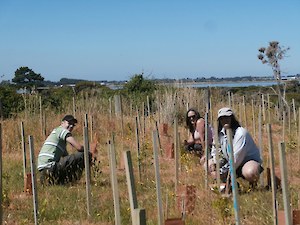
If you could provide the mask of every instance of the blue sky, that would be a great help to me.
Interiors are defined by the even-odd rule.
[[[283,74],[300,74],[300,0],[281,1],[277,0],[262,1],[254,0],[249,1],[237,0],[218,1],[190,0],[149,0],[145,1],[129,0],[111,0],[107,1],[97,0],[0,0],[0,70],[1,80],[11,80],[14,76],[14,72],[21,66],[26,66],[41,74],[46,80],[57,81],[64,77],[71,78],[93,80],[128,80],[132,75],[141,73],[150,78],[181,78],[249,76],[268,76],[273,74],[270,67],[262,64],[257,58],[258,48],[267,46],[270,41],[279,41],[281,46],[291,47],[287,57],[280,63]]]

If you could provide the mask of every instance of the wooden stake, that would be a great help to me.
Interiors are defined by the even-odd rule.
[[[23,169],[24,185],[24,192],[26,192],[27,174],[26,170],[27,168],[26,151],[25,137],[24,124],[22,120],[21,125],[21,142],[22,146],[23,162]]]
[[[85,125],[83,129],[84,137],[84,153],[85,169],[86,187],[87,208],[87,216],[89,220],[91,216],[91,197],[90,178],[90,171],[89,152],[89,148],[88,131],[88,127],[87,114],[85,114]]]
[[[262,105],[259,105],[259,109],[258,122],[258,138],[260,154],[262,161],[263,159],[263,151],[262,134]],[[260,186],[263,187],[264,185],[264,179],[263,174],[260,174]]]
[[[127,184],[128,189],[130,206],[131,210],[132,224],[135,225],[146,225],[146,213],[144,209],[138,209],[138,205],[136,193],[135,182],[134,176],[132,163],[130,151],[124,151],[123,154],[124,159],[125,163],[126,176]]]
[[[283,196],[283,200],[285,213],[285,221],[287,225],[291,225],[291,215],[290,200],[289,193],[288,180],[286,163],[286,159],[285,146],[284,142],[282,142],[278,144],[279,149],[280,163],[281,179],[281,183]]]
[[[178,126],[177,119],[175,116],[174,123],[174,147],[175,163],[175,193],[177,193],[178,177],[179,177],[178,172],[179,172],[178,170],[179,164],[179,160],[178,143]]]
[[[255,122],[255,117],[254,104],[254,100],[253,99],[251,100],[252,106],[252,122],[253,136],[256,137],[256,133]]]
[[[75,96],[72,97],[73,103],[73,116],[76,117],[76,107]]]
[[[33,137],[31,136],[28,137],[29,141],[30,155],[31,169],[32,187],[33,198],[34,212],[34,217],[35,225],[39,224],[38,223],[38,200],[36,180],[35,169],[35,163],[34,150]]]
[[[120,209],[119,198],[119,194],[117,177],[116,170],[116,158],[115,154],[114,143],[111,143],[110,139],[109,141],[109,156],[110,164],[111,178],[111,182],[113,193],[114,204],[115,220],[115,225],[121,225]]]
[[[208,162],[209,158],[208,137],[208,112],[206,112],[205,115],[205,158],[206,156],[205,161],[206,163],[204,164],[206,165],[205,168],[205,186],[208,191],[209,185],[209,179],[208,177],[209,173],[208,175],[209,167]]]
[[[140,182],[141,180],[141,166],[140,151],[140,145],[139,134],[139,130],[138,117],[136,117],[135,123],[136,127],[135,131],[136,130],[135,134],[136,132],[136,143],[137,153],[138,169],[138,175]]]
[[[3,171],[2,164],[3,166],[2,157],[2,125],[0,122],[0,225],[2,225],[3,217],[3,208],[2,201],[3,203],[2,196],[2,175]]]
[[[157,137],[157,131],[153,131],[152,136],[153,140],[153,144],[154,162],[155,173],[156,185],[157,202],[158,212],[158,223],[159,225],[163,225],[163,219],[164,221],[163,215],[162,198],[161,194],[160,175],[160,171],[158,154]]]
[[[267,124],[267,128],[269,147],[269,151],[270,165],[271,180],[272,196],[273,208],[272,206],[273,212],[273,219],[274,225],[276,225],[278,224],[277,215],[277,210],[276,191],[276,181],[277,183],[275,176],[275,163],[273,149],[272,133],[271,124]]]

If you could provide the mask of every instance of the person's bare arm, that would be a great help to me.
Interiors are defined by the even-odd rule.
[[[205,123],[204,119],[199,119],[196,124],[196,129],[200,135],[200,139],[201,143],[202,146],[206,146],[204,145],[205,143]]]
[[[66,138],[66,141],[72,145],[75,149],[79,151],[83,151],[84,149],[82,145],[76,141],[74,137],[72,136],[70,136]]]

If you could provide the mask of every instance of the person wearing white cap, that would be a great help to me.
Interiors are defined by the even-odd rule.
[[[259,178],[259,174],[263,171],[261,157],[260,152],[253,139],[247,130],[240,125],[235,116],[231,108],[225,107],[218,110],[218,137],[221,148],[219,151],[221,152],[220,163],[220,176],[222,181],[225,183],[229,169],[229,155],[227,149],[228,143],[226,131],[224,127],[227,123],[232,130],[233,138],[232,136],[234,158],[234,162],[236,170],[237,177],[241,177],[245,179],[251,183],[251,184],[255,184]],[[211,155],[212,154],[213,159],[212,162],[216,163],[215,157],[217,149],[213,146]],[[216,171],[211,171],[212,175],[216,177]]]

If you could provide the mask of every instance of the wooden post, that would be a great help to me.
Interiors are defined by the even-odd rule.
[[[277,210],[276,191],[276,187],[275,168],[275,163],[273,149],[272,133],[271,124],[267,124],[267,129],[269,146],[269,150],[270,166],[271,179],[272,197],[272,201],[273,205],[272,210],[273,208],[273,219],[274,225],[276,225],[278,224],[277,215]]]
[[[121,225],[120,211],[119,196],[118,184],[116,170],[116,159],[114,146],[109,139],[109,156],[110,164],[111,178],[111,182],[113,193],[114,204],[115,220],[115,225]]]
[[[39,103],[40,115],[40,119],[41,133],[43,134],[44,133],[43,122],[43,117],[42,104],[42,100],[40,95],[39,97]]]
[[[133,170],[132,161],[130,151],[124,151],[123,154],[125,165],[126,176],[128,191],[129,195],[129,199],[131,211],[132,223],[133,225],[146,224],[146,214],[144,209],[138,209],[138,205],[136,193],[135,182]]]
[[[205,158],[206,156],[205,161],[206,161],[205,166],[205,187],[208,191],[209,185],[209,177],[208,179],[209,173],[208,175],[209,167],[208,162],[209,158],[209,154],[208,141],[208,112],[206,112],[205,115]]]
[[[281,179],[281,183],[283,196],[284,210],[285,218],[285,222],[287,225],[291,225],[291,215],[290,200],[289,193],[288,180],[286,162],[285,150],[285,146],[284,142],[282,142],[278,144],[279,149],[280,163]]]
[[[298,142],[297,146],[298,150],[298,168],[300,165],[300,108],[299,106],[298,112],[299,116],[298,121]]]
[[[72,97],[73,103],[73,116],[76,117],[76,107],[75,96]]]
[[[267,102],[268,108],[267,107],[268,115],[268,123],[271,124],[271,115],[270,108],[271,110],[270,105],[270,96],[271,95],[267,94],[267,98],[268,104]]]
[[[111,121],[112,118],[112,101],[110,96],[109,101],[109,117]]]
[[[26,192],[27,175],[26,168],[27,168],[26,155],[26,150],[25,137],[24,124],[22,120],[21,125],[21,142],[22,146],[23,162],[23,169],[24,185],[24,192]]]
[[[87,216],[89,220],[91,216],[91,203],[90,201],[91,197],[90,178],[90,171],[89,152],[89,148],[88,131],[88,127],[87,114],[85,114],[85,125],[83,129],[84,137],[84,153],[85,169],[86,187],[87,208]]]
[[[262,94],[261,97],[262,97],[261,101],[262,107],[262,112],[263,122],[267,121],[266,120],[265,111],[265,105],[264,94]]]
[[[232,131],[226,123],[225,126],[226,132],[228,139],[227,152],[228,150],[230,161],[229,159],[230,165],[231,182],[232,188],[233,198],[235,217],[235,221],[236,225],[239,225],[240,223],[239,207],[238,194],[236,179],[236,169],[234,163],[234,155],[233,148],[232,135]]]
[[[135,122],[136,126],[136,130],[135,128],[136,132],[135,131],[136,135],[136,143],[137,153],[138,169],[138,177],[141,182],[141,166],[140,151],[140,146],[139,133],[139,129],[138,118],[137,116]]]
[[[43,119],[43,135],[45,140],[47,136],[45,135],[47,135],[46,132],[47,134],[46,129],[46,114],[44,111],[43,116],[44,114]]]
[[[178,173],[179,161],[178,142],[178,126],[177,119],[175,116],[174,123],[174,138],[173,136],[174,143],[174,147],[175,163],[175,193],[177,193],[178,177],[179,177]]]
[[[293,114],[293,118],[295,126],[295,129],[297,129],[297,116],[295,102],[294,97],[292,100]]]
[[[288,111],[288,132],[290,138],[291,132],[291,109],[288,105],[287,107]]]
[[[156,191],[157,197],[158,215],[158,223],[159,225],[163,225],[163,219],[164,221],[163,214],[162,199],[161,194],[160,175],[160,171],[158,154],[157,135],[157,131],[153,131],[152,135],[153,139],[153,144],[154,162],[155,175],[156,183]]]
[[[259,107],[258,122],[258,138],[260,154],[262,161],[263,159],[263,151],[262,134],[262,106],[260,103]],[[260,174],[260,186],[263,187],[264,185],[264,179],[263,174]]]
[[[162,154],[162,149],[160,137],[159,132],[158,126],[158,122],[156,120],[155,122],[155,126],[157,137],[158,142],[160,151],[161,156]]]
[[[252,104],[252,122],[253,136],[256,137],[256,133],[255,122],[255,117],[254,104],[254,100],[253,99],[251,100]]]
[[[243,112],[244,122],[244,126],[247,127],[247,120],[246,107],[245,100],[245,96],[243,96]]]
[[[0,225],[2,225],[3,217],[3,213],[2,196],[2,174],[3,170],[2,165],[3,165],[2,158],[2,125],[0,122]]]
[[[33,138],[34,137],[30,136],[27,138],[29,139],[30,155],[31,169],[32,187],[33,199],[34,211],[34,215],[35,225],[39,224],[38,223],[38,200],[36,180],[35,169],[35,164],[34,149]]]
[[[143,102],[143,111],[142,109],[143,113],[143,118],[142,116],[143,120],[143,131],[142,129],[143,133],[142,131],[143,135],[143,140],[145,140],[146,130],[146,109],[145,102]]]
[[[231,106],[231,92],[229,91],[227,92],[228,98],[228,104],[231,109],[232,104]]]
[[[231,108],[235,111],[236,111],[235,108],[234,94],[231,92],[230,91],[231,97]]]
[[[147,115],[149,118],[151,114],[150,103],[149,97],[147,94]]]

